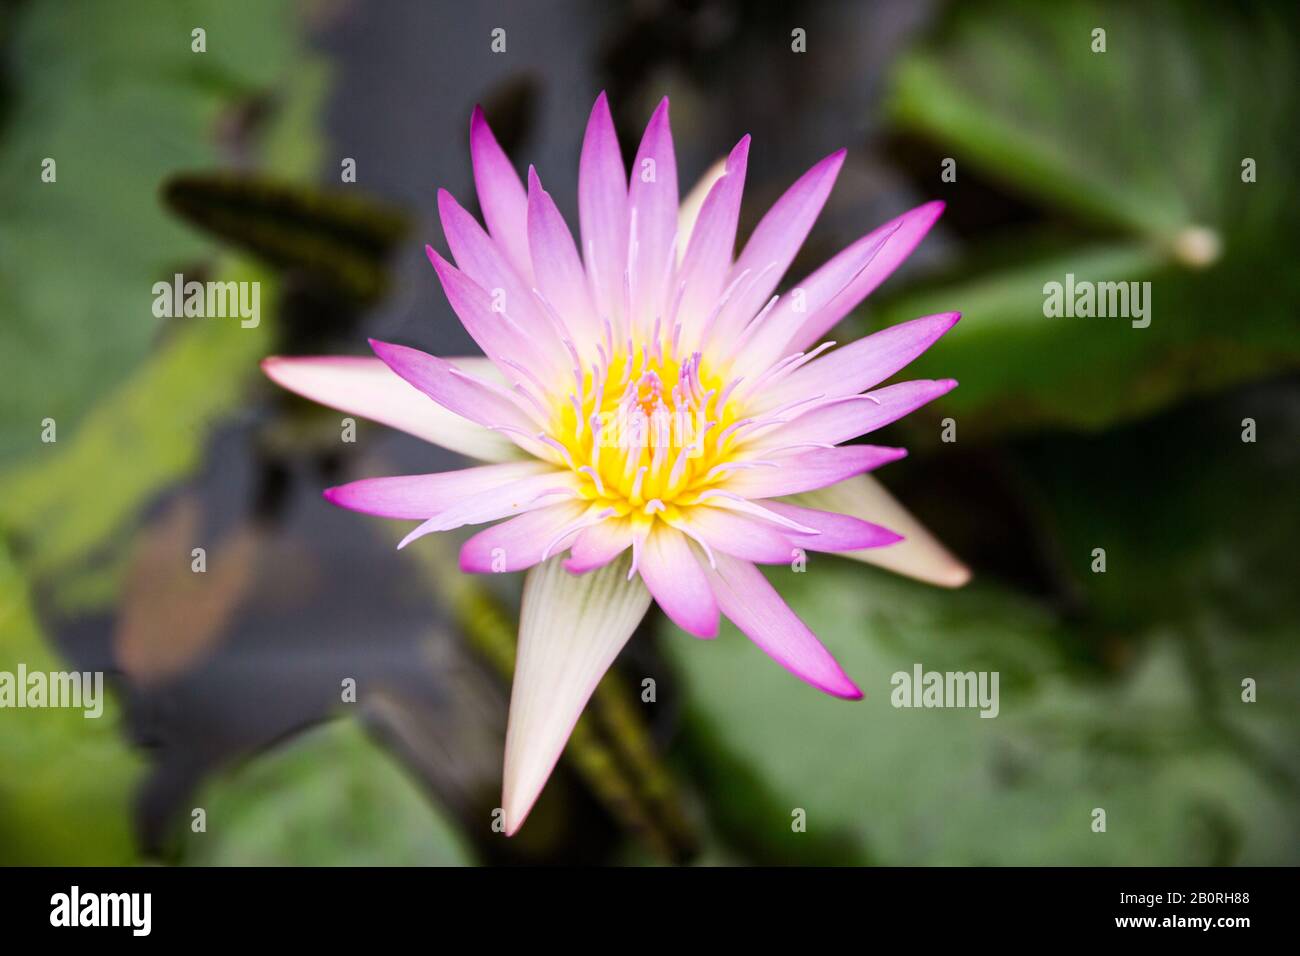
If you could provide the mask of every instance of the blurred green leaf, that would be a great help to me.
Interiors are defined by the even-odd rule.
[[[896,73],[889,111],[900,128],[935,141],[964,170],[975,170],[1056,214],[1071,227],[1065,238],[1054,228],[1051,252],[1041,251],[1046,236],[1032,226],[978,238],[982,247],[1002,250],[999,256],[977,250],[956,273],[889,301],[872,318],[882,326],[936,311],[962,309],[965,320],[913,369],[918,376],[953,376],[963,382],[946,405],[973,437],[1050,425],[1092,428],[1150,413],[1181,399],[1300,366],[1300,280],[1287,251],[1300,195],[1289,173],[1296,147],[1297,62],[1290,21],[1267,10],[1248,15],[1200,5],[1095,3],[1077,0],[1045,6],[1006,1],[955,6],[931,44],[903,58]],[[1151,282],[1150,327],[1134,329],[1126,318],[1045,318],[1044,283],[1064,281],[1068,272],[1078,280]],[[1257,162],[1258,181],[1242,182],[1242,161],[1248,156]],[[1106,29],[1107,52],[1092,53],[1092,29]]]
[[[3,126],[0,166],[8,181],[32,184],[14,191],[0,226],[0,311],[5,317],[0,363],[6,403],[0,430],[0,668],[65,668],[36,623],[27,596],[35,588],[59,610],[111,607],[124,555],[122,532],[161,489],[193,472],[213,425],[235,406],[269,341],[276,290],[270,276],[241,262],[216,261],[214,277],[264,283],[263,322],[256,329],[208,318],[177,324],[151,354],[160,326],[151,313],[152,283],[211,248],[164,212],[157,184],[172,169],[215,160],[218,121],[232,105],[267,88],[285,63],[295,64],[265,137],[265,157],[287,174],[307,174],[317,159],[316,115],[327,77],[316,61],[290,55],[294,37],[288,3],[195,3],[187,7],[159,1],[130,19],[100,3],[25,4],[6,27],[16,98]],[[96,721],[65,711],[5,711],[0,744],[0,855],[6,863],[104,865],[134,862],[130,790],[141,763],[121,736],[114,707]],[[190,31],[198,24],[208,30],[208,54],[190,53]],[[40,419],[57,419],[58,443],[40,443]],[[40,183],[41,158],[57,159],[58,182]]]
[[[69,438],[106,390],[121,384],[146,354],[161,329],[152,312],[152,286],[205,254],[212,247],[168,214],[158,198],[159,182],[172,170],[213,164],[219,156],[222,123],[234,124],[234,107],[271,88],[293,56],[292,3],[203,0],[185,4],[159,0],[138,4],[127,17],[114,4],[84,2],[19,4],[6,41],[12,98],[0,135],[0,179],[9,184],[0,225],[0,315],[4,315],[4,348],[0,349],[0,381],[5,381],[5,413],[0,420],[0,461],[41,450],[41,420],[55,418],[61,439]],[[191,52],[191,31],[201,25],[207,32],[207,53]],[[43,159],[56,160],[57,181],[41,182]]]
[[[86,718],[82,709],[0,709],[0,865],[124,865],[134,862],[135,852],[130,823],[131,789],[142,765],[117,732],[117,706],[109,699],[100,718]],[[13,674],[22,663],[29,673],[59,671],[67,668],[50,649],[29,602],[26,582],[0,541],[0,670]]]
[[[253,760],[235,772],[208,785],[193,803],[206,811],[206,832],[192,832],[192,818],[185,821],[185,862],[198,865],[279,866],[473,865],[472,852],[448,819],[430,801],[411,777],[351,720],[341,720],[314,729]]]
[[[904,58],[898,67],[890,110],[899,125],[961,149],[960,157],[1024,195],[1126,233],[1169,242],[1190,225],[1203,224],[1225,233],[1252,232],[1283,218],[1273,201],[1291,188],[1284,183],[1298,71],[1290,24],[1278,11],[1239,13],[1214,4],[1157,2],[1146,4],[1068,0],[1047,7],[1017,0],[958,5],[933,44]],[[1241,160],[1248,156],[1256,159],[1262,174],[1248,189],[1241,179]],[[1094,53],[1092,32],[1106,30],[1106,51]]]
[[[1258,388],[1230,403],[1204,403],[1102,436],[1048,436],[1016,449],[1022,493],[1078,599],[1069,620],[986,579],[957,592],[940,591],[827,557],[814,556],[805,574],[774,570],[774,582],[867,693],[861,704],[832,700],[798,683],[731,628],[707,647],[667,628],[664,637],[685,680],[693,721],[691,756],[707,786],[714,818],[744,821],[772,855],[795,860],[828,831],[859,847],[856,860],[892,864],[1294,864],[1300,861],[1300,732],[1294,709],[1300,694],[1300,649],[1293,638],[1300,602],[1294,583],[1300,520],[1293,479],[1300,464],[1300,411],[1293,386]],[[1001,714],[987,720],[968,710],[906,710],[890,706],[890,676],[918,664],[935,671],[998,670]],[[808,834],[790,834],[789,812],[797,806],[808,810]],[[1094,835],[1088,827],[1094,806],[1107,809],[1108,832]],[[1257,419],[1255,443],[1241,441],[1245,413]],[[1106,549],[1106,573],[1092,573],[1093,548]],[[1242,701],[1243,679],[1257,682],[1257,701]]]
[[[0,477],[0,528],[24,546],[24,564],[34,576],[46,578],[69,567],[105,541],[160,489],[188,475],[198,462],[209,426],[241,398],[246,380],[270,342],[269,322],[245,330],[236,322],[202,319],[183,329],[143,364],[134,376],[96,406],[76,432],[42,447],[46,451]],[[222,275],[236,281],[262,281],[269,312],[274,304],[273,285],[265,274],[234,266]]]
[[[57,600],[74,591],[111,601],[113,587],[72,577],[87,556],[102,548],[160,490],[194,471],[212,427],[242,400],[247,382],[257,375],[257,363],[269,350],[278,307],[278,284],[265,267],[224,255],[213,260],[215,279],[261,283],[262,322],[246,329],[235,319],[181,319],[157,348],[139,356],[131,374],[119,380],[101,375],[115,361],[95,343],[116,334],[101,329],[86,356],[97,368],[89,377],[73,371],[67,356],[42,359],[17,347],[0,351],[0,376],[6,359],[22,364],[22,376],[13,377],[15,412],[5,426],[22,424],[22,404],[41,394],[40,414],[23,427],[27,457],[0,467],[0,530],[8,537],[33,581],[58,584]],[[316,166],[321,146],[316,117],[329,81],[320,61],[297,56],[300,67],[282,89],[279,107],[265,133],[265,161],[288,175],[306,176]],[[148,187],[141,183],[131,211],[119,210],[118,225],[127,222],[149,256],[172,256],[192,242],[166,214],[158,195],[159,182],[170,163],[190,161],[174,152],[165,153],[166,167],[150,166]],[[159,323],[150,312],[153,278],[139,278],[142,300],[139,310],[110,297],[98,319],[133,336],[146,329],[141,348],[149,346]],[[17,324],[6,330],[11,339],[27,325],[46,327],[52,348],[83,339],[65,325],[76,320],[77,312],[43,317],[46,303],[15,314]],[[75,426],[57,412],[60,398],[48,389],[53,381],[74,383],[92,405]],[[116,269],[119,244],[111,242],[87,255],[96,268]],[[49,414],[58,420],[58,443],[40,443],[40,418]],[[83,210],[68,210],[69,218],[48,225],[67,239]],[[62,282],[62,286],[94,289],[94,280]],[[269,57],[262,36],[251,47]],[[226,9],[214,23],[237,15]],[[36,253],[36,262],[55,262]],[[270,3],[257,16],[270,16]],[[137,264],[142,274],[155,267]],[[129,60],[132,71],[146,69]]]
[[[945,396],[941,412],[960,421],[962,438],[978,440],[1050,424],[1097,431],[1117,422],[1155,413],[1179,400],[1265,377],[1300,364],[1300,326],[1283,292],[1277,300],[1253,305],[1238,300],[1235,290],[1249,287],[1249,276],[1228,276],[1226,264],[1213,272],[1190,277],[1161,262],[1159,254],[1146,245],[1117,243],[1080,247],[1071,252],[1014,264],[971,281],[934,285],[891,301],[872,324],[884,327],[918,316],[959,309],[964,317],[940,342],[908,368],[907,378],[957,378],[961,386]],[[1148,328],[1134,328],[1127,318],[1044,317],[1044,283],[1063,282],[1069,272],[1079,281],[1151,281],[1152,321]],[[936,428],[913,432],[918,442],[937,440]]]
[[[1030,602],[989,586],[943,593],[830,558],[819,558],[802,574],[777,572],[777,586],[865,690],[864,702],[837,701],[801,684],[728,625],[715,643],[688,642],[677,632],[664,635],[685,681],[689,708],[703,742],[693,759],[743,767],[745,773],[705,774],[712,816],[747,820],[747,838],[795,860],[801,843],[835,835],[847,847],[858,847],[853,861],[893,865],[968,865],[1296,863],[1299,832],[1296,797],[1267,778],[1200,709],[1184,656],[1169,634],[1153,641],[1122,677],[1108,681],[1071,672],[1059,623]],[[986,720],[970,709],[897,709],[890,705],[891,676],[920,662],[927,671],[999,670],[1000,716]],[[1091,832],[1092,809],[1107,810],[1108,832]],[[807,834],[791,833],[793,810],[807,812]],[[761,814],[754,814],[752,776],[762,783]]]
[[[1300,794],[1300,732],[1295,719],[1295,702],[1300,699],[1300,648],[1294,640],[1295,621],[1300,620],[1300,593],[1295,589],[1296,543],[1300,538],[1300,505],[1296,501],[1294,477],[1300,467],[1300,414],[1294,389],[1281,385],[1257,389],[1233,402],[1200,405],[1097,439],[1043,442],[1024,449],[1023,459],[1035,485],[1034,500],[1087,604],[1089,616],[1081,625],[1094,637],[1151,631],[1176,632],[1199,693],[1203,720],[1227,731],[1269,772]],[[1249,676],[1259,684],[1258,702],[1246,706],[1240,702],[1241,681]],[[1092,549],[1105,548],[1107,573],[1091,573]],[[1254,422],[1256,441],[1242,442],[1243,417]]]

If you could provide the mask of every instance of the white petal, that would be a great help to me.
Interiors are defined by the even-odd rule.
[[[866,562],[933,584],[946,587],[961,587],[971,577],[969,569],[954,556],[873,477],[863,474],[825,488],[796,496],[791,499],[810,507],[848,515],[883,526],[903,536],[904,540],[895,544],[849,552],[837,552],[842,556]]]
[[[627,581],[631,558],[626,554],[604,567],[580,576],[564,571],[561,557],[555,557],[529,570],[524,588],[517,656],[507,731],[503,785],[503,804],[506,835],[513,834],[523,823],[556,764],[578,718],[594,690],[648,609],[651,597],[638,575]]]
[[[503,434],[490,431],[442,407],[403,380],[378,358],[355,356],[269,357],[261,364],[268,377],[284,388],[318,403],[390,426],[445,448],[483,461],[496,462],[515,460],[521,456],[519,449]],[[457,358],[449,361],[477,376],[492,364],[485,358]]]

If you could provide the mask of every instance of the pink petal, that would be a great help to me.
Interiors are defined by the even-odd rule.
[[[750,561],[769,564],[783,564],[792,561],[795,556],[794,547],[785,535],[790,532],[758,517],[726,509],[706,506],[695,506],[683,510],[673,524],[704,542],[714,552],[722,552]]]
[[[444,360],[415,349],[370,339],[371,347],[389,368],[444,408],[488,428],[509,428],[508,438],[540,457],[547,446],[528,441],[526,437],[538,432],[539,424],[516,403],[513,396],[497,387],[460,370]]]
[[[788,342],[789,351],[805,349],[820,340],[840,319],[854,308],[888,277],[906,259],[925,236],[942,213],[945,205],[942,201],[933,201],[913,209],[880,227],[859,242],[869,244],[882,237],[886,240],[877,254],[873,255],[848,286],[823,308],[809,315]]]
[[[544,559],[544,552],[549,548],[549,554],[560,553],[580,528],[575,527],[568,535],[564,533],[588,512],[588,506],[583,502],[567,501],[525,513],[479,532],[467,540],[460,550],[459,561],[461,570],[469,573],[512,572],[530,568]]]
[[[678,265],[683,260],[704,202],[717,182],[727,172],[727,160],[724,156],[710,166],[681,201],[678,213],[676,254]]]
[[[782,529],[793,530],[805,533],[813,533],[812,529],[792,521],[768,509],[764,504],[734,493],[728,490],[715,488],[702,491],[698,497],[698,504],[734,511],[752,516],[776,525]]]
[[[634,224],[635,252],[632,291],[636,317],[645,329],[652,330],[655,319],[664,315],[667,306],[668,274],[675,262],[674,242],[678,226],[678,188],[676,166],[669,117],[669,101],[665,96],[647,125],[632,168],[628,199],[629,215]],[[646,181],[652,171],[654,179]]]
[[[756,398],[755,410],[776,407],[797,399],[819,395],[834,397],[853,394],[871,388],[911,363],[958,321],[961,313],[951,312],[911,320],[880,331],[834,350],[800,368]]]
[[[538,461],[522,461],[437,473],[364,479],[324,490],[324,497],[337,506],[368,514],[391,518],[426,519],[482,491],[513,483],[520,479],[555,471],[552,465]]]
[[[532,275],[525,224],[526,197],[518,175],[488,126],[481,107],[476,106],[471,117],[470,144],[475,184],[480,206],[491,236],[500,244],[524,281],[530,281]]]
[[[491,296],[495,295],[511,317],[539,335],[552,335],[551,327],[539,314],[530,287],[525,284],[498,244],[486,234],[473,216],[465,210],[446,189],[438,189],[437,200],[441,224],[456,263],[461,272]]]
[[[960,587],[970,579],[970,570],[955,557],[872,476],[861,475],[836,485],[798,496],[798,503],[850,515],[891,528],[903,536],[905,540],[890,546],[843,553],[843,556],[870,563],[930,583],[946,587]]]
[[[861,699],[862,693],[843,671],[826,648],[786,604],[754,564],[725,555],[717,555],[717,569],[709,574],[722,613],[772,658],[796,676],[828,694],[846,699]]]
[[[580,157],[579,174],[579,215],[583,249],[599,315],[617,318],[622,315],[623,287],[628,248],[627,177],[606,96],[602,91],[591,110]]]
[[[505,376],[509,377],[518,375],[511,363],[526,367],[535,374],[553,379],[568,372],[568,359],[552,329],[525,325],[515,321],[511,314],[508,299],[504,310],[498,310],[492,294],[445,260],[431,246],[426,246],[426,253],[438,276],[449,302],[468,333]]]
[[[685,536],[678,531],[656,523],[656,527],[647,537],[640,555],[638,570],[651,594],[670,619],[685,631],[697,637],[716,638],[719,622],[719,610],[710,585]]]
[[[748,271],[751,282],[727,304],[715,324],[712,337],[715,342],[729,342],[765,305],[801,247],[828,198],[845,158],[846,150],[841,149],[821,160],[796,181],[771,208],[755,228],[730,273],[728,283]]]
[[[699,341],[706,321],[725,290],[732,257],[747,166],[749,136],[744,136],[732,151],[727,161],[725,174],[713,186],[700,211],[680,271],[680,281],[684,287],[677,317],[686,331],[682,341],[688,352]]]
[[[264,359],[261,366],[266,375],[281,387],[326,406],[390,426],[456,452],[485,461],[505,461],[519,456],[518,448],[506,438],[437,404],[395,374],[379,358],[356,356],[289,357],[275,356]],[[454,359],[453,363],[479,369],[486,359]]]
[[[847,515],[807,508],[780,502],[770,501],[764,503],[770,510],[799,523],[816,529],[818,534],[806,534],[790,531],[785,532],[787,539],[797,547],[824,552],[840,552],[882,547],[895,544],[903,540],[902,536],[887,528]]]
[[[741,347],[733,373],[746,376],[752,381],[757,381],[760,374],[778,361],[801,350],[790,345],[790,340],[810,316],[817,314],[832,304],[883,249],[889,237],[877,231],[851,245],[815,272],[784,293],[773,308],[754,329],[747,330],[748,339]]]
[[[753,375],[788,355],[805,350],[815,343],[889,275],[904,260],[942,212],[943,202],[932,202],[920,206],[885,224],[853,243],[784,294],[743,349],[736,362],[736,374]]]
[[[601,327],[590,296],[586,274],[569,229],[550,195],[544,190],[534,169],[530,166],[528,185],[528,229],[529,247],[536,271],[537,287],[576,340],[580,352],[592,347],[600,335]]]
[[[582,531],[573,542],[569,557],[564,564],[565,570],[575,574],[583,574],[605,566],[631,546],[632,540],[631,522],[626,519],[611,518]]]
[[[724,486],[726,490],[750,499],[757,499],[795,494],[823,487],[902,458],[906,453],[905,449],[868,445],[849,445],[841,447],[816,449],[780,458],[777,467],[763,467],[734,471],[727,479]]]
[[[450,530],[467,525],[481,524],[558,504],[578,496],[578,486],[570,471],[553,470],[548,472],[487,488],[466,496],[435,514],[405,536],[398,545],[399,549],[428,534]]]
[[[556,557],[529,570],[523,596],[517,657],[509,714],[503,780],[504,831],[511,836],[522,825],[552,771],[577,720],[595,688],[644,615],[651,598],[638,575],[629,580],[627,558],[581,577],[565,572]]]
[[[785,424],[765,432],[747,446],[761,456],[761,450],[801,442],[813,442],[835,445],[863,435],[889,424],[948,392],[957,384],[954,379],[908,381],[863,394],[830,399]]]

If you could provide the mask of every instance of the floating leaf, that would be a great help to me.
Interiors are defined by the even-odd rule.
[[[864,702],[840,702],[801,686],[729,625],[708,647],[664,633],[685,682],[690,709],[708,735],[690,751],[695,760],[740,768],[732,774],[705,774],[711,815],[745,820],[745,841],[763,845],[751,854],[775,862],[807,861],[815,842],[836,839],[852,862],[892,865],[1163,865],[1297,862],[1296,799],[1278,787],[1204,718],[1179,649],[1168,637],[1151,645],[1121,679],[1105,683],[1069,670],[1054,619],[1030,603],[989,586],[942,593],[827,557],[803,574],[780,572],[779,588],[865,691]],[[927,671],[1000,671],[998,717],[984,720],[975,709],[897,709],[891,705],[892,674],[911,674],[917,662]],[[1107,833],[1092,832],[1092,811],[1099,806],[1108,812]],[[792,831],[792,813],[805,812],[807,832]],[[760,787],[734,785],[753,777]]]
[[[55,865],[126,865],[135,861],[134,840],[130,825],[131,791],[142,764],[117,733],[117,707],[109,698],[100,717],[87,719],[83,709],[0,709],[0,865],[50,866]],[[15,675],[20,664],[31,672],[63,671],[70,667],[51,651],[28,600],[27,585],[4,545],[0,542],[0,671]],[[102,693],[112,693],[105,683]]]
[[[943,155],[958,159],[958,177],[981,175],[1039,206],[1050,224],[979,233],[977,250],[945,276],[928,276],[925,290],[876,301],[873,322],[885,325],[942,309],[961,309],[964,321],[913,369],[917,375],[949,375],[963,382],[948,404],[972,437],[1058,425],[1090,429],[1152,413],[1182,399],[1300,366],[1300,278],[1289,259],[1287,234],[1300,206],[1300,193],[1288,171],[1295,152],[1298,66],[1293,43],[1294,19],[1272,11],[1226,15],[1216,6],[1065,1],[1048,7],[1011,2],[956,6],[929,44],[903,58],[895,74],[888,110],[899,129],[935,142]],[[1065,283],[1071,274],[1076,281],[1149,283],[1145,314],[1113,318],[1047,317],[1047,283]],[[1092,52],[1092,32],[1106,30],[1106,52]],[[1258,167],[1256,181],[1242,181],[1247,157]]]
[[[1068,618],[983,576],[962,591],[942,591],[817,555],[804,573],[774,570],[780,589],[866,692],[859,705],[832,700],[795,682],[731,627],[709,646],[663,634],[684,681],[694,729],[686,752],[708,788],[711,816],[746,821],[744,834],[721,828],[732,845],[760,842],[750,853],[775,862],[827,861],[813,846],[832,834],[862,862],[893,864],[1294,864],[1300,861],[1300,731],[1293,716],[1300,685],[1300,655],[1293,638],[1300,602],[1294,587],[1294,543],[1300,535],[1300,516],[1291,479],[1300,463],[1300,420],[1293,388],[1278,384],[1228,402],[1205,403],[1100,437],[1060,434],[1025,444],[1017,481],[1076,598]],[[999,675],[999,716],[983,719],[972,709],[903,709],[892,706],[892,674],[911,674],[918,663],[927,671],[996,671]],[[1251,409],[1259,417],[1257,442],[1243,442],[1241,419]],[[791,809],[807,811],[807,834],[791,834]],[[1091,831],[1091,811],[1107,810],[1107,833]],[[1093,548],[1106,550],[1106,573],[1092,572]],[[1255,681],[1257,700],[1242,700],[1245,678]]]
[[[6,118],[1,130],[0,177],[7,185],[0,229],[0,380],[5,383],[5,413],[0,418],[0,470],[6,470],[18,456],[49,451],[40,441],[42,419],[55,418],[60,442],[71,439],[83,418],[144,359],[162,329],[152,313],[153,285],[208,254],[212,247],[171,217],[157,199],[158,184],[171,170],[211,165],[219,157],[221,119],[282,80],[302,81],[296,70],[291,2],[235,3],[207,0],[184,4],[153,0],[126,16],[112,4],[80,2],[7,5]],[[191,53],[191,31],[199,23],[207,29],[207,53]],[[53,159],[57,180],[42,182],[42,163]],[[309,149],[308,141],[294,147],[300,157]]]
[[[232,773],[212,781],[194,801],[204,812],[204,832],[194,832],[194,817],[184,821],[184,858],[187,864],[214,866],[457,866],[473,864],[472,853],[451,822],[434,806],[412,778],[351,720],[340,720],[303,734],[254,759]]]

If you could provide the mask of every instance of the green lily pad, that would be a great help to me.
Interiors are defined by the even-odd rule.
[[[84,709],[3,709],[0,718],[0,865],[126,865],[136,858],[130,822],[131,790],[143,764],[117,732],[117,708],[110,696],[99,717],[87,718]],[[27,584],[5,548],[0,543],[0,670],[13,676],[22,664],[29,673],[63,671],[68,667],[52,652],[37,622],[27,594]]]
[[[193,472],[212,426],[237,403],[269,341],[270,318],[256,328],[206,318],[163,330],[151,313],[152,283],[212,248],[164,212],[156,190],[166,171],[216,159],[218,119],[234,104],[268,88],[285,62],[296,65],[264,140],[265,154],[285,173],[307,174],[317,157],[316,115],[326,76],[315,61],[293,54],[288,3],[157,3],[129,18],[107,4],[25,4],[5,26],[14,97],[3,124],[0,166],[8,182],[31,182],[31,188],[14,188],[0,227],[0,311],[5,317],[0,377],[6,384],[6,410],[0,434],[0,670],[66,668],[37,622],[28,595],[37,589],[64,613],[108,609],[116,601],[124,528],[165,487]],[[0,745],[0,862],[29,864],[120,865],[138,860],[131,824],[132,790],[142,762],[122,737],[112,700],[99,720],[60,710],[5,710]],[[213,262],[211,278],[263,282],[265,310],[275,308],[275,284],[267,271],[224,259]],[[190,31],[200,25],[208,31],[208,53],[190,53]],[[40,442],[43,417],[57,420],[57,443]],[[40,182],[41,159],[57,160],[57,182]]]
[[[777,585],[865,691],[863,702],[835,701],[799,683],[731,627],[707,645],[666,633],[702,743],[692,748],[692,760],[742,768],[743,774],[703,775],[713,816],[745,818],[749,839],[768,847],[767,857],[794,862],[811,842],[834,834],[853,862],[892,865],[1165,865],[1296,862],[1296,803],[1204,718],[1179,645],[1169,634],[1151,642],[1123,676],[1109,680],[1074,672],[1064,653],[1060,623],[1030,602],[990,586],[941,593],[831,558],[819,558],[802,574],[776,572]],[[918,662],[928,671],[1000,671],[998,717],[983,719],[976,709],[904,709],[891,706],[892,674],[911,673]],[[1093,832],[1093,810],[1106,810],[1107,832]],[[728,786],[726,779],[758,780],[759,788]],[[791,829],[798,810],[804,811],[806,833]]]
[[[106,391],[121,384],[144,358],[164,328],[152,313],[153,285],[205,256],[213,247],[166,212],[159,197],[159,183],[173,169],[211,166],[220,158],[222,121],[232,119],[233,108],[272,88],[294,58],[291,3],[223,3],[216,0],[179,4],[157,0],[127,13],[113,5],[88,2],[19,5],[6,38],[10,100],[1,132],[0,176],[7,184],[4,216],[0,220],[0,314],[5,315],[0,380],[5,381],[6,409],[0,424],[0,461],[41,452],[42,419],[54,418],[61,442],[70,437]],[[192,52],[191,30],[206,29],[206,53]],[[55,182],[42,181],[43,161],[54,160]]]
[[[902,59],[895,73],[888,111],[898,129],[927,139],[956,161],[959,180],[976,172],[1039,208],[1047,224],[1009,227],[973,238],[979,246],[944,275],[927,277],[924,293],[904,291],[873,303],[872,324],[886,325],[935,311],[963,310],[964,321],[912,369],[918,376],[953,376],[963,383],[944,405],[973,437],[1059,426],[1088,430],[1150,414],[1182,400],[1300,366],[1300,283],[1286,241],[1300,203],[1292,175],[1299,66],[1291,41],[1295,25],[1271,12],[1226,16],[1217,6],[1067,2],[1043,6],[1010,2],[955,7],[929,43]],[[1148,315],[1114,318],[1048,317],[1044,312],[1048,282],[1065,283],[1069,274],[1077,281],[1149,283]],[[1092,52],[1095,29],[1106,30],[1106,52]],[[1255,163],[1255,181],[1243,182],[1243,161]]]
[[[264,754],[225,778],[212,782],[193,802],[204,811],[204,832],[194,832],[195,816],[185,821],[184,860],[195,865],[265,866],[472,865],[473,854],[451,821],[434,806],[412,777],[366,735],[356,721],[342,719],[297,736],[274,751]]]
[[[714,642],[686,641],[670,627],[661,636],[681,675],[692,719],[686,749],[716,820],[744,820],[764,859],[807,860],[813,840],[833,834],[857,862],[892,864],[1291,864],[1300,860],[1300,734],[1294,716],[1300,685],[1294,550],[1300,531],[1293,477],[1300,462],[1300,425],[1292,390],[1278,384],[1227,403],[1204,403],[1098,437],[1061,434],[1026,444],[1013,457],[1025,498],[1075,600],[1067,617],[980,575],[964,590],[944,592],[827,556],[812,555],[806,573],[773,570],[773,581],[867,694],[859,704],[830,699],[794,680],[731,627]],[[925,671],[998,671],[999,716],[983,719],[972,709],[907,709],[892,707],[893,674]],[[797,807],[807,811],[807,833],[791,833],[790,814]],[[1107,811],[1107,832],[1090,829],[1096,807]],[[1254,442],[1243,441],[1245,415],[1254,416]],[[1095,548],[1105,549],[1105,571],[1094,571]]]

